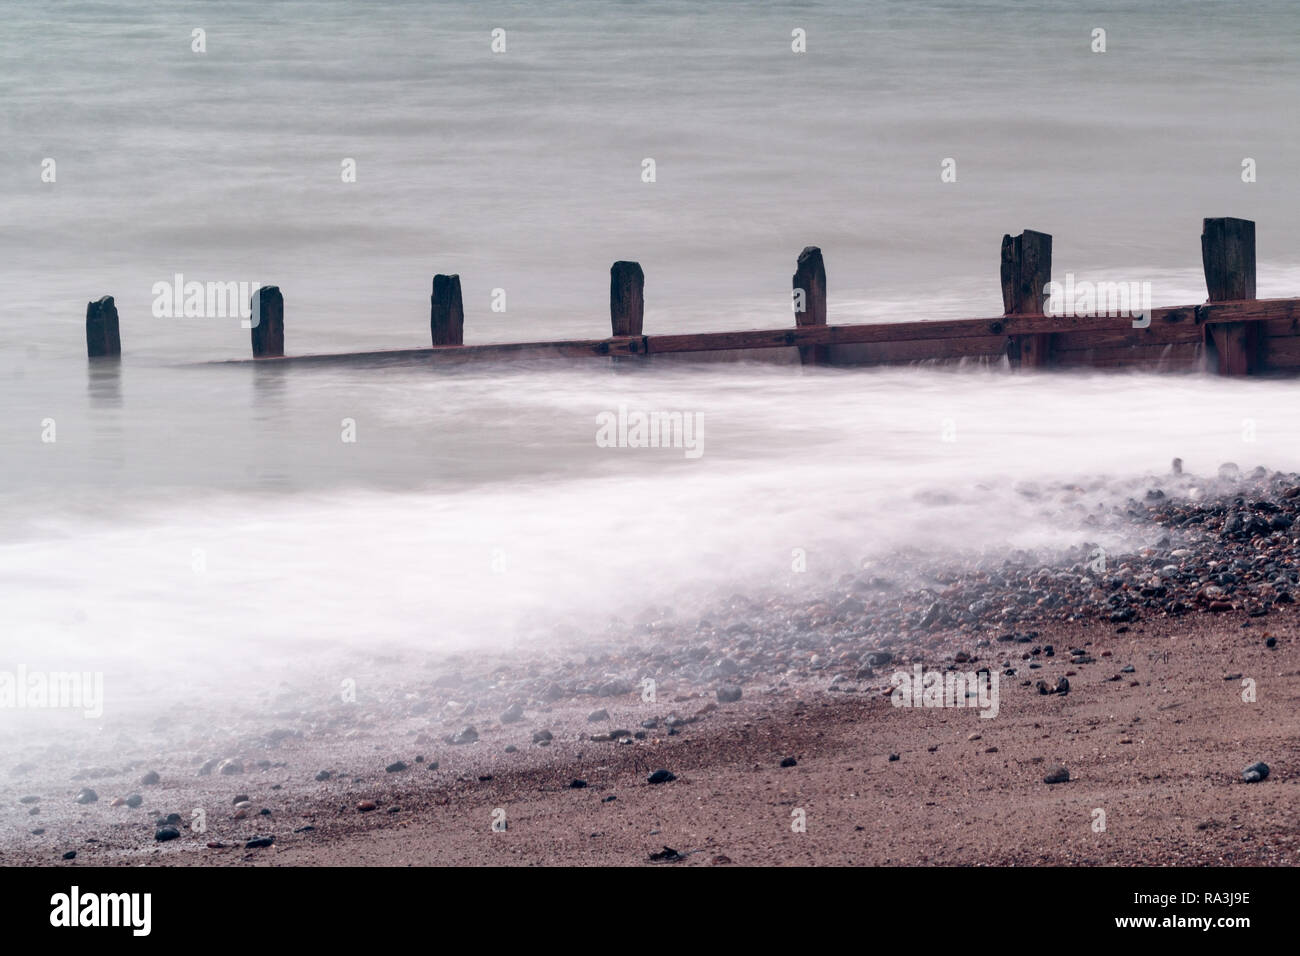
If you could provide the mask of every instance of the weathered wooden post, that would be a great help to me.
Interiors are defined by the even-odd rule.
[[[254,293],[250,303],[250,318],[252,350],[254,358],[284,357],[283,297],[278,286],[263,286]]]
[[[1001,248],[1001,282],[1005,315],[1044,315],[1047,297],[1046,287],[1051,280],[1052,235],[1027,230],[1016,236],[1004,235]],[[1007,354],[1012,367],[1041,368],[1051,364],[1051,333],[1014,334],[1010,335]]]
[[[796,271],[792,278],[793,302],[797,327],[827,325],[826,276],[821,248],[810,246],[804,248],[798,257]],[[830,347],[826,345],[800,346],[799,351],[801,364],[810,365],[828,364]]]
[[[113,296],[104,296],[97,300],[88,303],[85,322],[88,358],[110,357],[120,357],[121,349],[118,314]]]
[[[1255,222],[1248,220],[1226,217],[1204,219],[1201,241],[1204,274],[1210,303],[1256,298],[1256,263]],[[1220,375],[1246,375],[1259,370],[1263,363],[1264,338],[1259,322],[1206,323],[1205,330],[1206,353],[1212,368]]]
[[[430,319],[432,346],[463,345],[464,315],[462,296],[459,275],[434,275],[432,291]]]
[[[639,263],[632,261],[615,261],[611,267],[610,290],[610,306],[612,337],[634,337],[643,335],[644,305],[644,273]]]

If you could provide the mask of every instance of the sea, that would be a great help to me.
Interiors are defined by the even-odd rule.
[[[1093,481],[1089,507],[1106,508],[1181,457],[1188,473],[1214,474],[1221,463],[1300,469],[1300,392],[1294,382],[1130,373],[1012,374],[995,362],[944,368],[814,368],[755,362],[631,366],[600,361],[366,368],[245,365],[250,338],[238,315],[188,316],[160,306],[158,289],[176,281],[280,286],[289,355],[424,346],[433,274],[461,276],[467,343],[606,336],[609,264],[627,258],[645,268],[646,333],[789,327],[794,259],[809,244],[824,251],[831,323],[998,316],[1000,238],[1029,228],[1053,234],[1056,277],[1150,283],[1155,306],[1202,303],[1201,218],[1232,215],[1257,221],[1259,296],[1300,296],[1300,125],[1296,120],[1300,8],[1288,0],[1020,0],[803,2],[666,0],[9,2],[0,26],[0,671],[102,672],[106,713],[251,693],[355,653],[549,653],[556,633],[594,633],[656,607],[694,615],[715,595],[827,583],[908,550],[936,555],[1078,545],[1095,533],[1023,489]],[[677,414],[698,425],[698,451],[599,443],[599,421],[619,412]],[[86,361],[85,304],[112,294],[121,319],[121,364]]]

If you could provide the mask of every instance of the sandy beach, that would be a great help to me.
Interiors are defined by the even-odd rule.
[[[1294,799],[1300,726],[1299,608],[1289,600],[1298,554],[1288,523],[1300,504],[1297,476],[1224,470],[1215,478],[1172,474],[1107,517],[1146,529],[1156,545],[1111,558],[1104,573],[1084,561],[1040,568],[1035,557],[1006,558],[996,568],[895,568],[896,583],[869,576],[756,602],[734,595],[711,618],[679,622],[659,609],[596,645],[585,636],[570,654],[391,661],[407,678],[359,701],[335,700],[287,680],[275,696],[241,710],[193,708],[85,748],[33,745],[1,781],[0,864],[133,865],[482,865],[1082,864],[1278,865],[1300,863],[1300,804]],[[902,707],[894,704],[895,675],[922,669],[997,675],[997,714],[984,718],[979,707]],[[1262,760],[1268,778],[1247,784],[1242,771]],[[945,587],[915,587],[911,574],[945,579]],[[1069,489],[1032,489],[1050,498]]]

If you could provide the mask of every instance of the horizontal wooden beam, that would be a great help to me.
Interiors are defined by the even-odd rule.
[[[602,339],[468,345],[446,345],[429,348],[393,349],[354,353],[313,354],[258,360],[260,365],[276,364],[311,365],[351,364],[371,366],[420,364],[430,362],[454,362],[480,359],[577,358],[644,354],[644,341],[641,336]],[[246,360],[234,360],[207,364],[244,364]]]
[[[261,360],[265,362],[308,364],[409,364],[430,361],[542,357],[588,357],[646,355],[830,345],[885,345],[914,342],[929,343],[930,353],[922,346],[898,350],[900,355],[940,359],[987,352],[993,337],[1057,332],[1058,348],[1067,353],[1092,349],[1137,348],[1192,342],[1205,324],[1260,322],[1281,333],[1300,324],[1300,299],[1265,299],[1152,309],[1150,327],[1134,328],[1132,318],[1121,316],[1014,315],[980,319],[928,320],[850,325],[816,325],[742,331],[614,337],[603,339],[446,346],[327,355],[307,355]],[[945,346],[941,343],[976,338],[970,348]]]

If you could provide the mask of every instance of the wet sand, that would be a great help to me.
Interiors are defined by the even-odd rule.
[[[1044,695],[1013,677],[1000,680],[1000,715],[984,720],[975,709],[911,709],[892,706],[884,679],[853,694],[795,686],[713,707],[702,692],[673,704],[679,714],[705,713],[671,737],[661,729],[630,745],[586,739],[613,726],[637,727],[649,705],[605,702],[611,721],[587,722],[587,704],[558,707],[542,720],[556,735],[549,747],[532,744],[533,719],[485,731],[476,744],[419,746],[379,725],[335,746],[282,744],[283,766],[235,775],[195,777],[193,768],[178,768],[148,791],[147,808],[42,804],[43,814],[15,821],[16,804],[7,799],[3,864],[52,864],[70,847],[78,864],[257,865],[657,865],[650,856],[671,847],[679,865],[884,864],[1083,864],[1282,865],[1300,863],[1300,805],[1296,790],[1300,736],[1300,611],[1290,608],[1265,622],[1236,615],[1207,615],[1116,632],[1114,627],[1072,625],[1041,632],[1039,641],[1086,649],[1095,663],[1074,665],[1060,652],[1033,674],[1070,675],[1070,693]],[[207,831],[160,844],[141,816],[155,805],[208,808]],[[1241,770],[1260,759],[1272,769],[1262,783],[1241,783]],[[343,779],[315,782],[316,766],[347,764]],[[250,796],[253,818],[234,820],[233,797]],[[1057,763],[1069,769],[1071,781],[1049,786],[1043,777]],[[42,837],[16,837],[15,823],[45,826]],[[1256,680],[1257,703],[1241,701],[1243,678]],[[383,769],[394,754],[404,754],[410,769],[390,773]],[[677,777],[652,786],[646,776],[661,767]],[[248,839],[272,835],[270,848],[245,849]],[[497,809],[503,810],[507,830],[492,830]],[[412,749],[425,749],[425,764],[414,764]],[[791,828],[802,809],[807,831]]]
[[[1069,553],[1050,565],[1024,554],[953,570],[898,566],[760,598],[724,597],[705,618],[648,608],[636,621],[530,653],[375,657],[367,662],[388,680],[364,680],[357,701],[340,699],[337,674],[300,673],[243,704],[194,702],[135,725],[107,718],[99,736],[51,743],[22,739],[8,772],[0,771],[0,865],[462,865],[1099,864],[1270,865],[1299,863],[1300,607],[1292,598],[1300,552],[1291,524],[1300,507],[1296,475],[1171,479],[1172,497],[1157,488],[1110,511],[1154,542],[1095,567],[1086,554]],[[946,672],[987,672],[998,680],[998,715],[985,719],[978,708],[894,707],[891,680],[916,666]],[[1246,784],[1241,771],[1260,760],[1269,765],[1267,780]],[[1068,769],[1068,782],[1044,781],[1058,766]],[[93,802],[75,802],[83,787],[96,791]],[[648,783],[658,769],[675,779]]]

